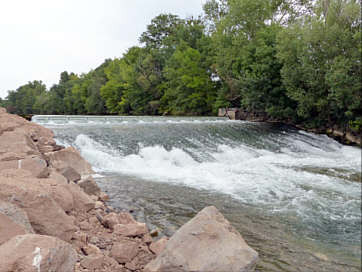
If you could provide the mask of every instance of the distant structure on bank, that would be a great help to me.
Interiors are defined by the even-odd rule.
[[[231,120],[240,120],[259,121],[264,121],[268,120],[268,115],[264,112],[249,112],[240,108],[219,108],[218,112],[218,116],[221,117],[227,117]]]
[[[240,108],[219,108],[218,115],[220,117],[227,117],[231,120],[241,120]]]

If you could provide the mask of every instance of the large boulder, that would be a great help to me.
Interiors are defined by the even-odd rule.
[[[120,263],[124,264],[132,261],[137,255],[139,251],[139,243],[135,241],[129,240],[123,240],[122,242],[114,244],[112,248],[110,253],[113,258]]]
[[[212,206],[205,208],[200,212],[191,220],[183,226],[170,238],[165,247],[159,255],[145,267],[145,271],[150,272],[161,272],[172,271],[176,272],[197,271],[220,272],[218,271],[240,272],[253,271],[258,257],[258,253],[248,246],[239,233],[230,224],[216,208]]]
[[[4,131],[0,136],[0,149],[2,153],[9,153],[14,154],[19,158],[24,158],[30,155],[40,155],[35,144],[29,136],[25,134],[23,134],[17,131]]]
[[[67,215],[60,205],[54,200],[49,191],[45,190],[46,187],[50,190],[56,187],[46,186],[46,179],[39,180],[37,179],[33,180],[29,179],[11,178],[0,176],[0,200],[11,202],[21,208],[27,213],[30,223],[35,231],[40,234],[50,235],[58,237],[66,241],[70,241],[75,230],[74,219]]]
[[[28,233],[27,232],[23,226],[17,224],[7,216],[4,214],[0,213],[0,245],[9,240],[13,237],[17,235],[20,235]]]
[[[25,229],[27,233],[34,233],[34,231],[30,223],[27,215],[25,211],[20,208],[19,207],[8,202],[0,201],[0,214],[3,214],[7,216],[13,221],[17,224],[21,226]]]
[[[49,176],[49,169],[48,169],[46,161],[37,155],[34,155],[26,157],[17,157],[17,155],[13,154],[14,155],[8,154],[11,156],[6,157],[5,155],[1,156],[4,158],[0,161],[0,171],[8,169],[22,169],[30,171],[32,177],[43,178]],[[12,158],[17,159],[15,160],[11,160]]]
[[[147,227],[145,223],[135,222],[137,223],[129,224],[117,224],[114,226],[113,227],[114,233],[121,236],[132,237],[138,236],[142,236],[148,233],[148,231]]]
[[[50,271],[69,272],[73,271],[77,260],[77,254],[71,245],[54,237],[45,236],[33,234],[14,236],[13,238],[0,246],[0,272],[29,272]]]
[[[79,152],[73,147],[69,147],[67,148],[59,151],[47,153],[46,155],[51,165],[58,170],[61,170],[67,168],[67,167],[71,167],[82,176],[86,176],[94,173],[92,169],[90,164],[82,158]]]
[[[169,239],[167,237],[163,237],[154,243],[153,241],[149,247],[151,251],[152,252],[157,255],[158,255],[162,252],[166,245]]]

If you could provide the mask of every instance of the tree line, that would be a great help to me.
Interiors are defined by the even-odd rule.
[[[105,60],[99,67],[85,74],[78,75],[70,72],[61,73],[59,82],[48,89],[41,81],[33,81],[9,92],[7,98],[0,103],[11,112],[21,114],[115,114],[138,115],[215,115],[219,107],[240,107],[247,112],[263,112],[271,119],[302,125],[309,128],[324,128],[336,126],[343,129],[350,129],[361,132],[362,122],[361,91],[361,3],[355,0],[210,0],[203,5],[203,14],[198,17],[184,18],[171,14],[162,14],[154,18],[139,38],[140,46],[131,47],[119,58]]]

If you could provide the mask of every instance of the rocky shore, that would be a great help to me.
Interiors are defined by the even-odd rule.
[[[150,272],[163,271],[218,271],[253,271],[259,255],[248,246],[240,235],[215,207],[206,207],[180,229],[170,238],[165,237],[159,238],[156,232],[150,232],[145,224],[136,221],[130,213],[115,211],[105,203],[109,197],[101,191],[92,177],[93,172],[91,167],[73,147],[65,148],[56,144],[52,131],[15,115],[8,114],[5,109],[0,108],[0,272],[81,271],[146,271]]]

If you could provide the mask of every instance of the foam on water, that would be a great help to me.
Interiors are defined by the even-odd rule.
[[[361,162],[357,149],[349,147],[335,145],[339,148],[329,152],[295,141],[294,144],[305,153],[296,153],[292,151],[295,146],[290,149],[285,149],[279,153],[261,149],[256,149],[246,146],[240,146],[236,148],[226,145],[218,145],[216,152],[209,152],[213,160],[198,162],[189,154],[193,151],[176,148],[168,150],[158,145],[154,146],[140,147],[138,153],[124,156],[93,140],[85,135],[78,135],[75,144],[96,169],[101,172],[115,172],[125,175],[137,176],[146,180],[178,183],[197,188],[226,193],[249,204],[269,206],[274,212],[293,211],[303,217],[319,211],[331,219],[360,219],[359,208],[360,185],[355,183],[331,176],[299,170],[303,167],[318,167],[349,168],[356,171]]]
[[[274,129],[265,124],[222,120],[217,118],[195,118],[129,117],[109,118],[110,125],[101,118],[88,119],[84,120],[73,120],[73,125],[66,121],[60,126],[58,119],[50,118],[47,122],[58,123],[46,125],[54,130],[59,144],[76,146],[85,158],[90,162],[97,173],[103,176],[114,175],[124,178],[130,177],[145,181],[176,184],[228,195],[245,204],[259,208],[264,212],[294,220],[293,227],[302,229],[302,235],[310,238],[340,244],[359,244],[361,231],[360,226],[361,184],[355,181],[361,174],[361,149],[342,145],[324,135],[317,135],[284,127]]]

